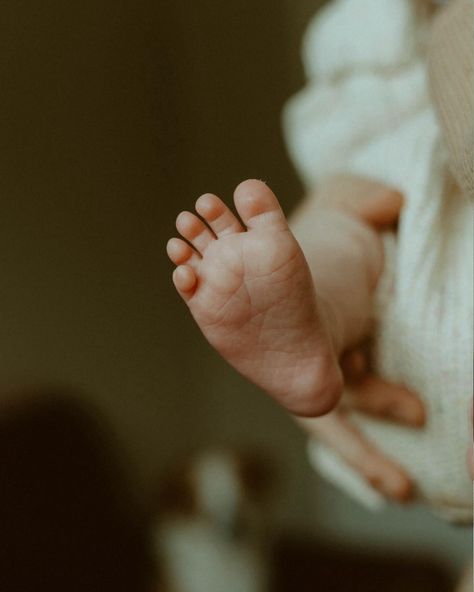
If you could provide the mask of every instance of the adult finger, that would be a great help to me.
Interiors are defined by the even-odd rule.
[[[367,343],[362,345],[344,354],[341,359],[341,366],[346,384],[346,393],[340,407],[358,411],[368,415],[414,427],[421,427],[425,424],[426,416],[424,405],[419,396],[404,386],[388,382],[370,372],[370,350]]]
[[[363,342],[355,348],[343,353],[340,359],[340,363],[344,378],[346,382],[352,384],[360,382],[370,371],[370,346],[368,342]]]
[[[298,418],[297,422],[313,437],[327,445],[364,478],[370,486],[388,498],[403,503],[408,502],[413,494],[413,483],[408,473],[395,461],[387,457],[370,441],[364,436],[351,421],[337,410],[324,417],[316,418]]]
[[[372,374],[368,374],[356,383],[348,384],[344,398],[344,406],[367,415],[413,427],[421,427],[425,424],[426,416],[424,405],[417,395],[402,385],[392,384]]]

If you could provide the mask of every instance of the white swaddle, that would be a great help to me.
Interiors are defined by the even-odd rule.
[[[447,166],[447,155],[428,93],[425,64],[420,39],[422,35],[410,0],[335,0],[319,13],[309,27],[304,43],[304,62],[308,79],[307,86],[288,103],[284,115],[284,124],[290,153],[307,187],[313,189],[323,177],[340,172],[352,173],[381,181],[402,191],[406,200],[397,235],[386,236],[386,266],[376,297],[377,333],[374,338],[374,361],[378,373],[390,381],[404,384],[421,395],[426,405],[428,417],[427,426],[420,430],[385,424],[354,414],[354,421],[383,451],[406,467],[416,481],[419,497],[448,519],[463,521],[472,519],[472,483],[467,474],[465,454],[469,438],[468,411],[472,393],[473,264],[472,202],[455,188]],[[320,472],[358,499],[373,507],[383,504],[383,499],[334,453],[320,444],[310,442],[310,458]]]

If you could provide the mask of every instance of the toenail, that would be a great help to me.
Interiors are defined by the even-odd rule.
[[[203,202],[209,204],[211,204],[214,200],[214,195],[209,193],[207,193],[200,196],[197,201],[202,203]]]
[[[196,219],[194,215],[190,212],[184,211],[186,212],[181,212],[181,213],[178,217],[176,223],[176,225],[180,227],[184,230],[188,232],[193,228],[193,224],[195,219]]]
[[[196,208],[198,211],[200,210],[207,215],[215,209],[216,204],[215,197],[211,194],[204,194],[198,198],[196,204]]]
[[[172,252],[174,243],[175,242],[174,239],[169,239],[167,242],[166,247],[166,251],[169,255]]]
[[[176,221],[176,223],[177,225],[182,223],[185,218],[186,218],[187,212],[182,212],[177,216]]]

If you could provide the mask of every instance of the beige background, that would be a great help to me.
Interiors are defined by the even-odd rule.
[[[140,492],[146,494],[162,466],[192,446],[220,442],[259,445],[281,462],[282,485],[277,524],[358,545],[434,551],[444,562],[457,567],[469,553],[469,533],[437,523],[421,510],[390,510],[381,521],[319,482],[305,462],[304,438],[279,409],[232,371],[206,345],[172,289],[164,245],[173,231],[174,216],[204,191],[218,192],[229,201],[234,186],[245,177],[263,177],[276,190],[288,212],[300,196],[301,187],[286,156],[278,118],[285,99],[303,83],[297,48],[304,23],[319,2],[180,0],[84,0],[78,3],[55,0],[40,3],[3,0],[0,10],[0,119],[0,191],[0,382],[5,386],[29,382],[78,385],[103,410],[118,433]]]

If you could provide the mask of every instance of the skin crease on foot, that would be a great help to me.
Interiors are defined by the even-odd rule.
[[[174,284],[209,343],[239,372],[264,390],[293,414],[304,417],[324,415],[336,405],[341,395],[343,381],[337,358],[334,335],[330,334],[314,289],[312,277],[301,248],[291,232],[277,199],[264,182],[249,179],[238,186],[234,194],[234,203],[241,220],[215,195],[205,194],[196,201],[196,214],[182,211],[175,222],[181,238],[171,238],[166,249],[172,262],[177,266],[173,274]]]

